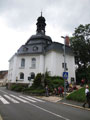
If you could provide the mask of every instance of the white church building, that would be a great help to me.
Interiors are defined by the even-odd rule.
[[[17,83],[15,82],[22,83],[32,83],[32,79],[38,74],[36,73],[44,73],[49,70],[50,76],[62,76],[64,71],[64,53],[63,46],[65,45],[57,42],[53,42],[50,36],[47,36],[45,33],[45,28],[46,24],[45,22],[45,18],[41,15],[37,20],[37,24],[36,22],[37,27],[36,34],[31,36],[24,45],[21,46],[14,55],[10,58],[9,62],[8,79],[11,83]],[[66,64],[65,64],[67,72],[68,72],[68,80],[70,83],[72,79],[73,80],[75,81],[75,64],[74,55],[69,45],[67,45],[65,46],[66,52]]]

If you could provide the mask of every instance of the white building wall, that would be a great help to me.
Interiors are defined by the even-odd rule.
[[[69,75],[68,81],[71,82],[71,78],[74,78],[76,82],[75,68],[75,60],[73,56],[67,55],[66,57],[66,61],[68,69],[67,73],[68,71],[68,77]]]
[[[30,77],[32,72],[36,73],[35,74],[35,76],[38,72],[39,66],[40,62],[39,64],[40,60],[39,62],[40,57],[38,55],[34,56],[26,55],[28,56],[18,56],[17,63],[17,70],[16,74],[18,78],[19,81],[20,79],[20,73],[23,72],[24,74],[24,81],[21,82],[26,83],[30,82],[28,81],[28,77]],[[32,58],[36,58],[36,68],[32,68],[31,65],[31,60]],[[23,69],[21,66],[21,59],[24,58],[25,60],[25,66]]]
[[[27,83],[29,83],[28,78],[29,77],[30,77],[32,72],[36,74],[35,75],[38,73],[44,73],[44,55],[25,55],[17,56],[17,55],[13,57],[13,60],[12,58],[9,65],[10,67],[9,68],[9,72],[8,76],[9,76],[8,79],[12,82],[16,82],[16,77],[18,80],[18,82]],[[36,68],[32,68],[31,66],[31,62],[32,58],[36,58]],[[25,68],[21,67],[21,59],[24,58],[25,60],[25,67],[23,67]],[[20,74],[21,72],[24,73],[24,80],[20,80]],[[12,73],[12,76],[9,75],[11,75]]]
[[[52,62],[51,64],[52,60],[52,54],[53,53],[49,52],[45,55],[45,72],[48,71],[49,71],[51,75],[52,73],[51,69],[52,71]]]
[[[45,58],[45,70],[50,71],[52,77],[53,76],[62,76],[64,71],[64,68],[62,67],[62,63],[64,63],[64,58],[63,53],[55,52],[56,51],[52,51],[48,53]],[[75,78],[75,67],[74,56],[73,56],[69,54],[70,55],[66,55],[66,61],[68,69],[68,71],[67,71],[69,76],[68,77],[68,81],[71,82],[71,78]]]
[[[45,71],[45,56],[42,54],[41,53],[39,60],[39,64],[38,69],[39,67],[39,73],[44,73]]]
[[[49,71],[51,76],[62,76],[63,72],[64,72],[64,68],[62,68],[62,63],[64,62],[64,58],[63,53],[61,53],[54,51],[50,51],[52,52],[48,52],[45,56],[41,54],[39,55],[40,54],[36,55],[24,55],[18,56],[16,55],[11,59],[9,68],[8,77],[9,75],[8,79],[12,82],[16,82],[16,77],[18,78],[18,82],[25,83],[29,83],[28,78],[29,77],[30,77],[31,72],[34,72],[36,76],[37,73],[43,73],[47,71]],[[69,76],[68,80],[70,83],[71,77],[74,77],[75,79],[75,68],[74,57],[69,54],[70,55],[66,55],[66,61],[68,69]],[[34,70],[31,66],[31,60],[32,58],[36,58],[36,67]],[[24,58],[25,60],[25,66],[23,69],[21,66],[21,59]],[[20,73],[23,72],[24,74],[24,80],[20,80]]]
[[[9,64],[8,77],[8,82],[12,81],[13,79],[14,69],[13,71],[14,65],[14,61],[15,55],[9,60]]]
[[[61,74],[63,71],[62,66],[63,58],[63,54],[62,53],[58,53],[54,51],[50,51],[52,52],[49,52],[46,56],[45,64],[46,62],[45,67],[46,70],[47,68],[47,71],[50,71],[52,77],[53,76],[61,76]]]

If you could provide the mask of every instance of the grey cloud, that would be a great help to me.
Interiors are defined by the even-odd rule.
[[[33,24],[35,25],[37,17],[40,15],[40,11],[43,10],[43,13],[46,18],[46,19],[48,22],[48,24],[51,24],[58,27],[59,28],[67,31],[72,32],[72,30],[80,24],[84,24],[89,23],[90,12],[90,6],[89,8],[90,2],[90,0],[0,0],[0,7],[1,11],[0,14],[6,19],[8,26],[16,28],[23,28],[27,29],[31,24]]]
[[[1,13],[0,13],[5,19],[8,23],[9,26],[14,27],[16,28],[21,27],[22,30],[22,27],[26,27],[24,26],[28,27],[29,23],[33,23],[34,19],[35,21],[38,15],[39,16],[41,11],[44,7],[48,5],[47,2],[49,0],[43,0],[45,1],[39,0],[32,0],[34,1],[30,0],[9,0],[5,1],[7,0],[2,0],[1,5],[2,6],[1,9]]]
[[[90,4],[90,0],[78,0],[72,1],[74,0],[70,0],[64,1],[64,0],[61,2],[59,0],[58,5],[56,1],[56,3],[51,5],[49,9],[48,7],[49,11],[50,11],[48,16],[50,16],[51,14],[51,12],[54,12],[52,13],[52,17],[50,17],[49,22],[51,21],[53,22],[51,23],[56,24],[58,25],[56,26],[58,26],[62,29],[64,29],[68,31],[72,32],[72,29],[73,31],[76,26],[77,28],[79,24],[86,24],[90,22],[89,17],[90,19],[90,11],[89,13],[90,9],[89,4]],[[54,8],[55,11],[53,11],[51,10]],[[53,21],[51,20],[52,19],[53,19]],[[55,13],[56,11],[56,15]]]

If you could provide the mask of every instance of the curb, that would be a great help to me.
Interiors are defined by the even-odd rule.
[[[75,105],[63,102],[58,102],[61,104],[62,104],[73,107],[81,109],[90,111],[90,108],[84,108],[80,106]]]
[[[69,106],[81,109],[90,111],[90,108],[84,108],[84,107],[73,104],[65,103],[67,102],[59,102],[62,100],[58,99],[60,100],[51,101],[53,100],[44,99],[40,97],[38,97],[42,99],[50,102],[63,104]]]

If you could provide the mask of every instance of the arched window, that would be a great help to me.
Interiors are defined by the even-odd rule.
[[[31,62],[31,66],[32,68],[36,68],[36,58],[32,58]]]
[[[25,67],[25,59],[23,57],[21,60],[21,67]]]
[[[31,72],[31,79],[34,79],[35,77],[35,73],[33,72]]]
[[[20,79],[24,79],[24,73],[20,73]]]

